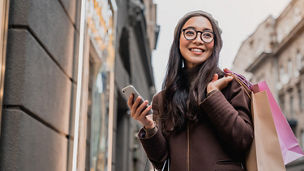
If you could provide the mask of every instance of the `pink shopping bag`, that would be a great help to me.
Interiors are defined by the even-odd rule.
[[[298,159],[299,158],[304,156],[303,150],[301,148],[295,136],[288,123],[279,106],[276,102],[266,82],[264,81],[254,85],[248,81],[245,77],[239,74],[229,71],[225,71],[225,73],[228,73],[236,76],[236,77],[245,89],[253,91],[255,93],[264,91],[268,94],[267,95],[271,109],[272,114],[274,122],[278,136],[281,150],[283,159],[285,165],[289,163]]]
[[[261,81],[263,82],[258,83],[258,89],[254,88],[255,86],[252,87],[252,89],[255,93],[257,92],[266,91],[271,108],[273,118],[278,136],[282,154],[284,162],[285,165],[303,156],[304,156],[304,154],[298,142],[285,117],[281,111],[279,106],[276,102],[271,92],[268,87],[267,83],[265,81]]]

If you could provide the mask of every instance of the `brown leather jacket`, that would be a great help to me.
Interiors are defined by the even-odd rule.
[[[138,136],[150,160],[156,168],[161,169],[165,160],[170,157],[170,171],[177,171],[231,171],[246,170],[244,167],[245,158],[253,139],[253,127],[250,109],[250,100],[244,90],[237,81],[233,80],[221,91],[216,91],[211,93],[200,105],[200,114],[205,116],[198,122],[188,122],[186,129],[177,134],[165,136],[163,135],[160,127],[152,136],[145,137],[146,131],[141,129]],[[163,115],[162,108],[162,91],[154,96],[152,103],[153,112],[154,116]]]

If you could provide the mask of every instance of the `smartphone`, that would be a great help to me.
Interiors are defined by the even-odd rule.
[[[127,86],[122,89],[122,92],[126,97],[128,100],[132,93],[134,95],[133,98],[133,103],[137,98],[139,96],[141,96],[142,98],[141,102],[140,103],[140,104],[144,102],[144,100],[142,96],[140,95],[133,85],[129,85]],[[148,112],[148,115],[153,113],[153,112],[151,108]],[[145,107],[148,107],[148,103],[147,106]]]

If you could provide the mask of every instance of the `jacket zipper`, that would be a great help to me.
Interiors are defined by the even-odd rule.
[[[187,171],[190,171],[190,142],[189,135],[190,137],[189,126],[189,122],[187,122]]]

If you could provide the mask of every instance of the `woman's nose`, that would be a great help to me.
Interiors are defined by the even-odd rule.
[[[193,43],[198,44],[203,44],[204,43],[201,38],[201,33],[198,32],[196,37],[193,41]]]

